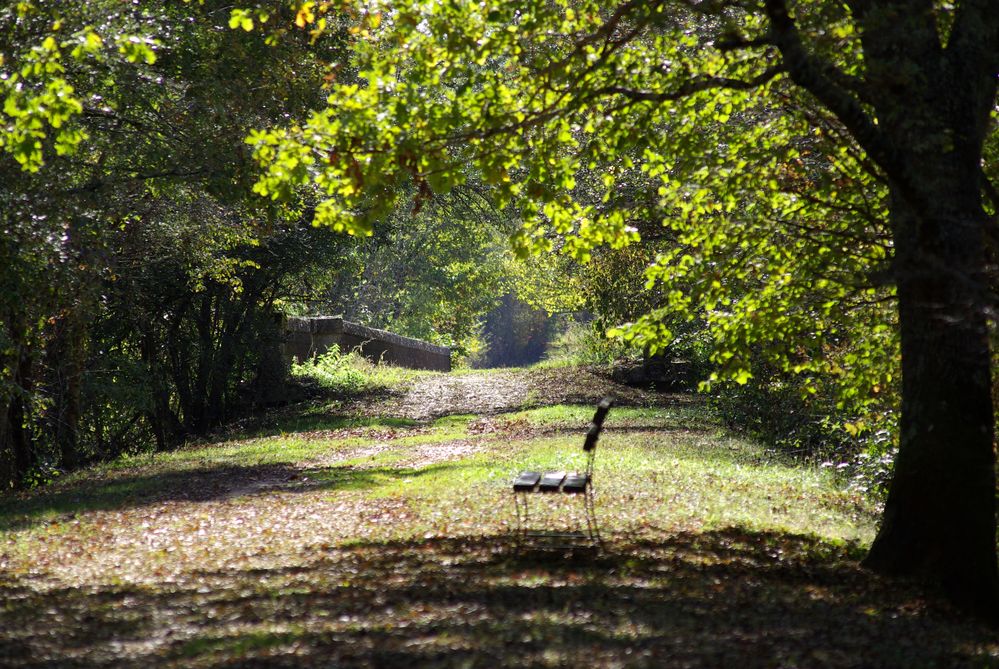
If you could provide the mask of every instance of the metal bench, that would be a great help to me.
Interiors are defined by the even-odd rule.
[[[559,549],[575,547],[584,543],[597,547],[601,541],[594,509],[593,482],[593,469],[597,442],[605,419],[613,402],[612,398],[606,397],[599,403],[584,440],[583,449],[586,454],[586,467],[583,473],[560,471],[549,472],[523,471],[518,474],[512,485],[517,517],[516,537],[519,545],[529,542],[535,547]],[[576,495],[584,504],[586,523],[586,532],[557,532],[532,530],[529,525],[529,500],[532,494],[547,494]]]

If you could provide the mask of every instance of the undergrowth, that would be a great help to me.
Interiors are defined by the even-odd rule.
[[[551,368],[590,365],[606,366],[621,358],[637,358],[639,353],[618,340],[608,339],[594,323],[587,323],[574,321],[569,322],[550,345],[543,360],[534,366],[542,368]]]
[[[357,350],[342,351],[338,345],[334,345],[325,352],[304,362],[293,361],[291,368],[291,377],[311,381],[326,390],[339,394],[350,395],[392,388],[405,387],[420,375],[428,372],[399,367],[385,363],[374,363],[364,357]]]

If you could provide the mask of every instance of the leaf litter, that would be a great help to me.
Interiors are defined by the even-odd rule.
[[[668,427],[676,456],[643,482],[608,483],[601,491],[606,542],[603,551],[539,552],[517,549],[509,536],[512,512],[502,479],[450,477],[444,489],[422,481],[469,462],[508,461],[524,448],[558,439],[565,430],[496,412],[523,409],[525,404],[485,386],[475,393],[426,392],[435,411],[412,411],[425,421],[411,427],[304,431],[295,436],[330,445],[290,462],[219,466],[138,466],[85,480],[71,491],[83,498],[125,478],[152,482],[134,495],[10,523],[0,538],[0,666],[174,667],[477,666],[714,667],[922,667],[999,666],[997,633],[956,613],[937,597],[910,584],[876,577],[857,567],[864,544],[781,527],[730,526],[696,513],[724,476],[710,471],[689,487],[657,493],[709,432]],[[794,505],[815,503],[830,513],[851,514],[864,503],[826,490],[818,503],[791,482],[781,484]],[[540,374],[530,404],[559,403],[568,396],[604,393],[603,386],[570,390]],[[438,411],[471,414],[461,432],[425,422]],[[617,432],[618,440],[652,440],[655,425]],[[635,393],[633,405],[669,404],[669,397]],[[492,384],[493,374],[460,383]],[[783,513],[776,495],[765,503]],[[260,438],[242,442],[260,449]],[[651,506],[676,508],[652,514]]]

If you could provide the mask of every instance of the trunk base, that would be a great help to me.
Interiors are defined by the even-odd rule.
[[[975,568],[969,564],[946,564],[930,562],[920,558],[926,555],[926,544],[925,537],[914,536],[910,533],[895,529],[883,528],[861,564],[864,568],[881,575],[908,579],[937,590],[955,606],[979,619],[991,624],[999,624],[999,575],[988,565],[980,565]]]

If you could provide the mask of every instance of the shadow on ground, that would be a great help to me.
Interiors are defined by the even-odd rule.
[[[296,493],[319,490],[363,490],[376,487],[391,481],[429,476],[469,466],[460,462],[443,462],[414,468],[379,466],[335,466],[307,469],[285,464],[242,466],[221,466],[186,469],[144,474],[119,474],[98,484],[89,480],[6,499],[0,505],[0,531],[22,530],[53,519],[53,514],[66,520],[94,511],[109,511],[131,509],[169,502],[208,502],[273,492]]]
[[[153,585],[37,591],[19,582],[0,583],[0,665],[21,667],[124,666],[298,667],[303,666],[373,667],[616,666],[681,667],[999,667],[996,634],[898,583],[875,578],[856,567],[854,550],[795,535],[730,530],[680,534],[664,542],[610,545],[602,555],[515,554],[506,537],[455,538],[357,545],[329,551],[306,564],[281,568],[195,573],[185,579]]]

